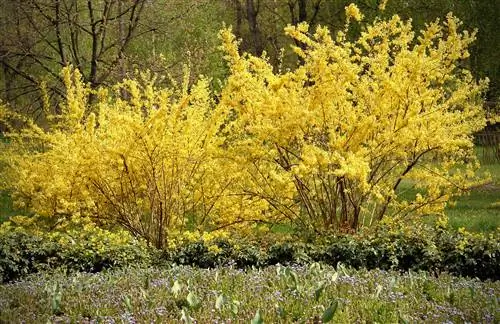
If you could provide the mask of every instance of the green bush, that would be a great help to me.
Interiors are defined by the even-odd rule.
[[[483,235],[469,233],[462,229],[457,231],[447,228],[420,224],[409,226],[383,225],[372,231],[353,235],[342,235],[323,238],[313,243],[291,242],[280,242],[269,246],[261,245],[257,242],[233,242],[221,240],[215,243],[219,249],[210,249],[211,243],[199,241],[181,245],[169,252],[166,260],[179,264],[210,268],[223,265],[232,265],[243,268],[255,266],[259,267],[277,264],[303,264],[313,262],[321,262],[335,266],[340,263],[356,268],[409,271],[424,271],[435,273],[447,272],[456,275],[496,280],[500,279],[500,242],[498,234]]]
[[[14,231],[10,232],[3,232],[0,236],[0,281],[10,281],[31,273],[48,268],[58,263],[57,256],[57,245],[53,241],[45,240],[43,238],[19,231]]]
[[[154,251],[125,231],[111,231],[100,228],[90,222],[81,220],[77,221],[72,220],[50,231],[37,229],[34,221],[24,217],[14,217],[12,221],[4,223],[0,228],[0,281],[11,281],[19,278],[27,274],[53,268],[64,268],[70,271],[97,272],[107,268],[118,267],[140,263],[147,264],[151,262],[151,256]]]
[[[37,271],[61,267],[73,271],[97,272],[103,269],[137,264],[172,263],[207,268],[222,266],[233,266],[238,268],[261,267],[277,264],[303,264],[318,262],[336,266],[340,263],[355,268],[409,271],[425,271],[436,274],[446,272],[454,275],[500,280],[500,242],[498,232],[489,235],[469,233],[462,229],[456,231],[444,226],[384,224],[368,232],[324,237],[311,243],[296,241],[286,241],[270,244],[256,241],[223,239],[187,241],[161,253],[123,231],[112,232],[98,227],[89,222],[75,220],[59,226],[54,230],[40,229],[39,223],[29,223],[28,218],[14,218],[0,227],[0,280],[9,281]]]

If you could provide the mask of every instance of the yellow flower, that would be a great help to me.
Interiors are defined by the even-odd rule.
[[[378,7],[380,11],[384,11],[386,7],[388,0],[381,0]]]
[[[212,244],[208,246],[208,251],[213,253],[216,254],[220,253],[222,250],[217,245],[213,244]]]
[[[353,3],[352,3],[345,7],[345,12],[347,20],[348,21],[352,18],[357,21],[361,21],[362,20],[364,16],[363,15],[360,11],[358,7]]]

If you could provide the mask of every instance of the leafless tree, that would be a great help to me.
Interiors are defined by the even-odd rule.
[[[142,15],[149,1],[143,0],[5,0],[0,3],[2,36],[0,42],[0,64],[2,68],[3,93],[1,97],[10,102],[14,102],[30,93],[37,93],[42,81],[46,81],[50,96],[63,95],[59,73],[63,66],[71,65],[80,70],[85,80],[94,88],[106,81],[111,74],[123,72],[123,63],[128,47],[133,40],[154,30],[141,24]],[[29,103],[32,108],[36,107],[37,97],[30,97]]]

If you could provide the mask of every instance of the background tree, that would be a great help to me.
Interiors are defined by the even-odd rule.
[[[214,51],[215,35],[223,23],[212,23],[210,16],[219,16],[215,8],[219,8],[221,4],[213,4],[209,1],[123,0],[30,0],[26,1],[8,0],[0,4],[1,27],[3,36],[0,40],[1,98],[14,106],[27,108],[28,112],[43,113],[40,109],[41,95],[39,91],[41,84],[46,88],[51,99],[64,95],[60,71],[63,67],[71,65],[81,71],[84,81],[94,89],[105,83],[121,80],[136,69],[148,69],[165,74],[172,72],[176,75],[181,75],[179,66],[189,61],[194,62],[195,72],[201,73],[213,68],[209,63],[216,61],[208,58]]]
[[[489,101],[496,101],[500,94],[499,86],[500,72],[500,34],[496,32],[497,26],[496,13],[500,10],[498,1],[466,0],[462,1],[442,0],[419,1],[415,0],[389,0],[383,13],[379,10],[382,0],[287,0],[283,1],[263,0],[141,0],[137,1],[127,0],[8,0],[0,2],[0,28],[2,32],[0,39],[0,98],[18,108],[25,107],[27,111],[41,113],[39,86],[44,82],[52,97],[64,95],[59,70],[68,63],[80,68],[85,79],[95,87],[107,82],[117,81],[136,70],[150,69],[165,76],[169,74],[179,81],[182,76],[182,63],[191,62],[192,75],[211,74],[214,80],[223,79],[227,71],[221,62],[215,35],[224,23],[232,25],[237,38],[242,40],[240,50],[259,56],[265,51],[274,67],[295,67],[301,59],[288,49],[290,45],[305,46],[299,42],[285,37],[282,32],[287,25],[305,21],[313,28],[318,25],[327,26],[333,33],[343,29],[345,22],[344,8],[353,1],[365,14],[364,22],[372,21],[376,16],[389,17],[396,12],[406,19],[411,17],[417,29],[424,27],[424,23],[443,16],[451,11],[464,22],[465,29],[479,28],[478,39],[471,49],[471,58],[466,62],[478,79],[487,76],[491,79],[488,95]],[[359,26],[352,26],[351,33],[353,37],[359,32]]]
[[[36,92],[43,80],[49,77],[48,87],[50,96],[61,93],[59,72],[65,66],[72,65],[81,71],[86,82],[95,88],[104,82],[112,73],[116,73],[123,65],[127,48],[132,40],[140,35],[151,31],[151,28],[145,28],[139,24],[146,5],[146,0],[132,1],[121,1],[111,0],[97,1],[65,0],[37,0],[21,1],[14,0],[3,2],[3,27],[6,34],[15,34],[19,37],[10,37],[3,39],[1,63],[6,74],[4,82],[8,102],[14,102],[13,91],[18,88]]]

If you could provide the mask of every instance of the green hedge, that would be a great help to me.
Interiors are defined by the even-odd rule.
[[[200,241],[181,244],[174,249],[160,252],[148,247],[125,232],[114,233],[94,227],[83,226],[82,228],[52,233],[39,233],[15,229],[0,231],[0,281],[15,280],[29,273],[60,267],[73,271],[97,272],[107,268],[141,264],[148,265],[164,263],[172,263],[209,268],[221,266],[232,266],[240,268],[261,267],[280,263],[281,264],[320,262],[335,266],[339,263],[355,268],[425,271],[436,273],[446,272],[456,275],[495,280],[500,280],[500,242],[498,232],[487,235],[469,233],[463,230],[456,231],[444,228],[419,225],[419,226],[396,228],[389,226],[382,226],[373,231],[355,235],[332,236],[318,239],[313,243],[305,243],[298,241],[284,241],[265,246],[257,242],[248,242],[224,240],[215,240],[211,242]]]
[[[237,267],[259,267],[278,264],[321,262],[335,266],[340,263],[355,268],[425,271],[436,273],[446,272],[460,276],[476,277],[483,280],[487,279],[500,280],[500,242],[498,233],[488,235],[476,234],[448,229],[420,226],[417,228],[395,231],[381,226],[373,232],[356,235],[333,236],[313,243],[291,242],[280,242],[265,248],[259,248],[257,244],[232,244],[224,239],[209,243],[201,242],[188,243],[164,254],[164,259],[179,264],[208,268],[226,265],[233,265]],[[209,246],[216,245],[219,250],[215,252]]]
[[[50,269],[63,268],[69,271],[98,272],[106,268],[119,267],[135,264],[150,264],[152,257],[152,250],[142,242],[137,240],[127,232],[123,231],[111,232],[85,223],[76,229],[73,223],[72,228],[48,232],[32,230],[19,226],[12,226],[6,223],[0,227],[0,282],[12,281],[21,278],[27,274]]]

